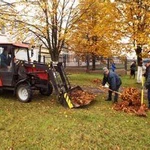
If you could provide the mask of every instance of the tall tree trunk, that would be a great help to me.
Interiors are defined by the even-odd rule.
[[[109,70],[110,66],[110,59],[108,57],[107,62],[107,67]]]
[[[96,68],[96,57],[93,53],[92,58],[92,70],[95,70]]]
[[[86,57],[86,72],[89,72],[90,68],[89,70],[90,66],[89,59],[89,54],[87,54]]]
[[[125,71],[126,76],[127,74],[127,58],[125,58],[125,64],[124,62]]]
[[[57,49],[53,49],[55,50],[52,50],[50,54],[51,54],[51,60],[56,62],[59,61],[59,54]]]

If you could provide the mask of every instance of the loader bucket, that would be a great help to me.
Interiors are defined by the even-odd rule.
[[[62,105],[66,107],[67,105],[70,108],[77,108],[82,107],[88,105],[94,100],[95,97],[96,96],[91,93],[86,92],[79,86],[77,86],[71,89],[66,93],[61,94],[59,99]]]

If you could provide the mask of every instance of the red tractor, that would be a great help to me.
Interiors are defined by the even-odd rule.
[[[26,44],[5,43],[4,43],[0,43],[0,86],[1,90],[5,89],[6,90],[13,90],[15,95],[16,94],[20,101],[25,102],[27,102],[31,101],[32,95],[32,91],[35,90],[39,90],[39,92],[43,95],[47,95],[47,96],[51,95],[53,91],[53,86],[55,89],[57,93],[58,91],[58,86],[54,75],[56,75],[54,71],[55,69],[59,70],[58,67],[62,67],[61,66],[57,64],[56,67],[52,67],[52,64],[46,64],[39,62],[30,62],[29,46]],[[32,54],[32,52],[30,49],[30,53]]]
[[[39,53],[39,60],[31,62],[31,58],[33,53],[33,49],[29,49],[29,47],[27,44],[5,43],[0,43],[0,89],[3,90],[12,90],[21,102],[27,102],[31,101],[32,97],[33,90],[37,90],[43,95],[49,96],[53,93],[53,89],[55,89],[55,94],[59,95],[58,96],[58,99],[62,105],[66,105],[70,108],[76,107],[80,107],[80,104],[73,104],[68,95],[69,92],[78,89],[82,91],[82,89],[78,86],[74,88],[71,89],[71,86],[66,74],[62,65],[62,63],[52,63],[46,64],[42,62],[40,62],[40,59],[41,55]]]

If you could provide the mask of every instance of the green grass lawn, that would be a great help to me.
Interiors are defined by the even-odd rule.
[[[103,93],[99,93],[95,100],[89,106],[82,108],[74,109],[70,109],[62,107],[56,99],[54,95],[50,97],[45,97],[36,92],[34,94],[32,102],[28,103],[21,103],[13,96],[11,92],[4,92],[0,97],[0,150],[11,150],[9,149],[17,150],[99,150],[103,149],[118,150],[127,149],[131,150],[135,149],[139,150],[143,149],[148,150],[150,146],[150,141],[149,137],[150,129],[150,112],[147,113],[149,117],[145,118],[139,117],[132,114],[127,114],[123,112],[119,112],[112,109],[112,103],[104,101],[107,94]],[[92,83],[93,79],[98,78],[102,79],[102,75],[96,74],[86,74],[71,74],[68,76],[71,82],[71,84],[76,85],[93,87],[97,86]],[[136,79],[129,79],[129,76],[122,76],[123,84],[122,86],[126,87],[131,86],[140,88],[142,85],[136,84]],[[145,98],[145,103],[147,102]]]

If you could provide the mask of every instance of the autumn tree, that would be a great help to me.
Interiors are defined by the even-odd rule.
[[[118,23],[119,19],[118,11],[115,6],[115,3],[112,3],[108,0],[109,1],[100,0],[80,0],[79,7],[80,5],[80,13],[83,14],[79,21],[74,26],[74,30],[72,30],[71,39],[70,37],[71,44],[70,44],[75,51],[81,53],[88,55],[93,55],[97,56],[110,57],[115,53],[116,55],[120,53],[120,49],[118,49],[120,34],[117,28]],[[86,10],[86,13],[82,13],[85,12]],[[90,10],[89,8],[90,5]]]
[[[0,25],[0,29],[2,32],[2,33],[6,32],[4,30],[6,25],[7,27],[8,23],[9,22],[4,21],[9,17],[9,15],[14,13],[12,12],[14,12],[12,7],[10,7],[9,3],[4,1],[0,1],[0,23],[1,21]]]
[[[9,18],[4,17],[1,19],[5,20],[11,24],[11,29],[9,25],[9,30],[14,37],[17,38],[17,41],[30,41],[35,42],[35,41],[40,44],[43,44],[49,51],[52,60],[54,61],[58,61],[59,55],[63,47],[64,47],[67,34],[71,29],[73,24],[72,20],[76,21],[78,18],[78,10],[76,0],[17,0],[9,4],[13,9],[14,10],[13,14],[10,14]]]
[[[121,19],[122,25],[121,32],[122,30],[122,35],[124,38],[128,37],[131,50],[134,46],[134,48],[137,55],[138,70],[137,77],[137,82],[141,82],[142,70],[142,57],[147,57],[148,55],[150,43],[150,34],[149,36],[150,30],[150,1],[148,0],[133,0],[129,1],[125,0],[116,0],[117,5],[117,9],[119,10],[121,15],[122,15]]]

